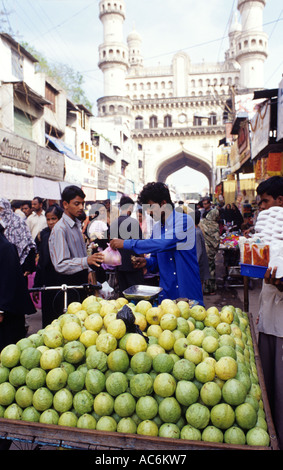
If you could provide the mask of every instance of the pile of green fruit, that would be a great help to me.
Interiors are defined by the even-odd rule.
[[[270,442],[257,372],[248,316],[241,309],[226,305],[220,312],[215,306],[208,309],[198,305],[191,308],[186,301],[174,302],[166,298],[157,307],[145,300],[139,301],[136,305],[123,298],[108,301],[94,296],[90,296],[81,303],[77,302],[70,303],[67,311],[45,328],[4,348],[0,356],[0,417],[5,418],[87,429],[201,441],[257,446],[269,446]],[[136,330],[127,331],[126,323],[118,313],[126,309],[134,318]]]

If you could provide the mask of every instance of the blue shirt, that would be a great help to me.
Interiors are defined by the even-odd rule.
[[[147,261],[147,269],[151,272],[155,272],[159,271],[160,279],[160,285],[163,289],[160,296],[160,301],[165,298],[174,300],[180,298],[186,298],[198,301],[202,305],[204,305],[203,300],[202,288],[196,250],[195,235],[195,227],[194,222],[191,216],[173,210],[163,226],[159,221],[154,225],[151,238],[146,240],[124,240],[124,249],[131,249],[138,254],[150,253],[151,257]]]

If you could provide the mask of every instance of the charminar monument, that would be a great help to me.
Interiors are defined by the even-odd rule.
[[[233,93],[239,94],[263,88],[264,78],[264,63],[267,57],[268,37],[263,31],[263,10],[267,0],[238,0],[237,9],[229,28],[229,45],[222,62],[210,63],[192,63],[189,56],[184,52],[175,53],[170,64],[163,66],[145,67],[143,63],[142,46],[142,36],[134,29],[124,41],[123,28],[126,17],[126,0],[101,0],[99,4],[99,17],[103,25],[103,41],[99,48],[99,66],[104,76],[104,96],[98,99],[98,116],[108,121],[119,119],[129,127],[133,138],[143,150],[144,158],[144,181],[165,181],[169,175],[186,166],[201,172],[207,176],[209,183],[213,186],[212,170],[219,141],[225,137],[225,119],[223,115],[226,100],[231,99]]]

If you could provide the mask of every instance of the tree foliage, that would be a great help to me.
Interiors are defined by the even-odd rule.
[[[44,56],[27,43],[20,44],[37,59],[36,69],[38,72],[42,72],[51,77],[65,90],[70,100],[76,104],[82,104],[91,110],[93,105],[88,99],[85,94],[83,87],[84,80],[82,75],[77,71],[67,64],[50,64]]]

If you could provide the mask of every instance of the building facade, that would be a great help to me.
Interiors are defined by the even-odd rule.
[[[135,195],[142,183],[142,167],[138,145],[131,137],[128,125],[117,118],[115,125],[94,118],[93,114],[82,104],[73,103],[62,88],[54,79],[36,70],[37,60],[8,34],[2,33],[0,37],[0,59],[1,63],[0,82],[0,188],[1,196],[16,200],[30,200],[37,196],[50,200],[60,200],[63,188],[69,184],[76,184],[84,190],[87,201],[110,198],[115,199],[125,193]]]
[[[186,166],[196,169],[207,176],[211,191],[214,185],[216,157],[219,141],[225,137],[227,130],[226,119],[223,113],[227,100],[233,103],[233,95],[262,88],[264,75],[264,62],[267,56],[267,36],[262,30],[262,15],[266,0],[238,0],[238,9],[230,25],[229,34],[229,47],[222,62],[193,64],[186,53],[181,51],[173,56],[171,63],[166,66],[144,67],[142,52],[142,37],[135,29],[123,42],[123,24],[126,18],[126,0],[101,0],[99,4],[99,17],[103,25],[103,42],[99,48],[99,65],[104,77],[104,96],[98,100],[98,114],[101,119],[110,120],[118,117],[131,128],[132,137],[143,152],[143,172],[145,181],[165,181],[170,174]]]

